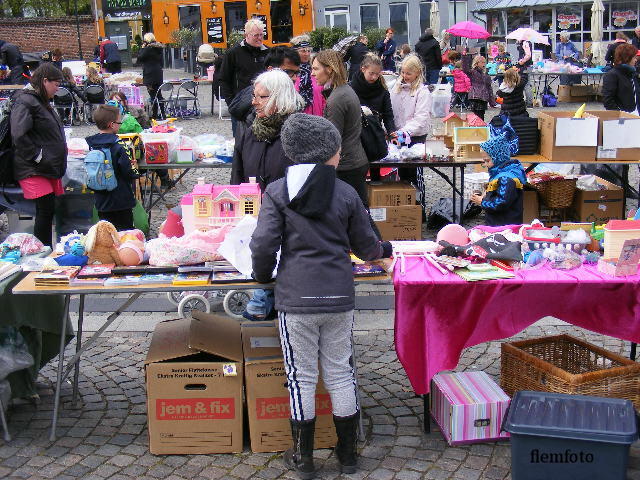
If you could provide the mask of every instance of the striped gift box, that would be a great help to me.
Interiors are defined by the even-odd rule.
[[[483,371],[474,372],[444,373],[434,376],[431,391],[431,414],[450,445],[501,440],[509,437],[508,432],[501,432],[501,424],[510,402],[509,396]]]

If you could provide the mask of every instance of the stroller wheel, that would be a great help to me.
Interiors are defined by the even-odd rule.
[[[167,292],[167,297],[169,301],[170,302],[177,307],[179,305],[181,298],[181,292],[179,291],[170,291],[172,292]]]
[[[184,318],[191,317],[191,313],[194,311],[200,311],[206,313],[210,313],[210,306],[209,302],[203,295],[197,294],[191,294],[184,297],[180,302],[178,306],[178,314]]]
[[[242,315],[245,310],[247,305],[251,298],[250,291],[244,290],[231,290],[224,296],[223,305],[224,310],[230,317],[238,319],[244,319]]]

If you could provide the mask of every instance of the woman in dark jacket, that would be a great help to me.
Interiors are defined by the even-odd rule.
[[[635,113],[638,113],[640,104],[640,83],[636,74],[635,67],[637,60],[637,54],[638,50],[633,45],[627,44],[622,44],[616,48],[615,52],[613,68],[604,75],[602,91],[604,108],[608,110],[616,110]]]
[[[501,99],[501,114],[505,114],[509,116],[529,116],[526,107],[524,95],[525,82],[519,74],[517,68],[510,68],[505,71],[503,80],[495,96]]]
[[[36,212],[34,235],[46,245],[52,246],[52,225],[54,214],[55,196],[63,193],[61,179],[66,170],[67,147],[62,122],[49,103],[62,81],[62,72],[51,63],[45,63],[34,71],[28,86],[16,94],[11,113],[11,132],[14,149],[14,158],[13,162],[15,179],[19,182],[25,198],[35,200]]]
[[[292,164],[283,151],[280,139],[280,131],[284,122],[288,116],[301,110],[304,105],[304,100],[295,90],[294,85],[289,76],[281,70],[271,70],[258,76],[254,82],[252,103],[255,109],[256,116],[251,125],[244,129],[242,134],[236,140],[231,176],[231,184],[237,184],[249,181],[250,177],[255,177],[263,192],[268,184],[284,176],[286,168]]]
[[[157,42],[153,33],[146,33],[144,36],[144,43],[138,53],[137,59],[137,63],[143,66],[143,83],[147,88],[151,101],[153,102],[163,81],[163,45]],[[158,118],[158,104],[154,102],[152,105],[152,118]]]

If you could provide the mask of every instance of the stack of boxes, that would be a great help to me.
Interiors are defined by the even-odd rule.
[[[416,189],[408,183],[400,182],[392,182],[388,183],[372,182],[368,187],[368,194],[371,216],[385,241],[398,240],[422,240],[422,209],[420,205],[416,205]]]
[[[194,312],[193,317],[162,322],[156,326],[145,363],[150,452],[154,454],[189,454],[238,453],[243,451],[244,410],[246,406],[252,452],[283,451],[291,446],[289,396],[278,332],[273,322],[249,322],[242,324],[228,317]],[[333,425],[331,400],[320,380],[316,392],[316,415],[315,444],[317,448],[327,448],[335,446],[337,439]]]

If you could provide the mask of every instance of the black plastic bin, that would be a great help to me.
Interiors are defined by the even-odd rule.
[[[638,437],[635,412],[631,400],[528,391],[519,391],[514,395],[502,428],[511,434],[512,480],[570,479],[575,480],[626,480],[629,447]]]

